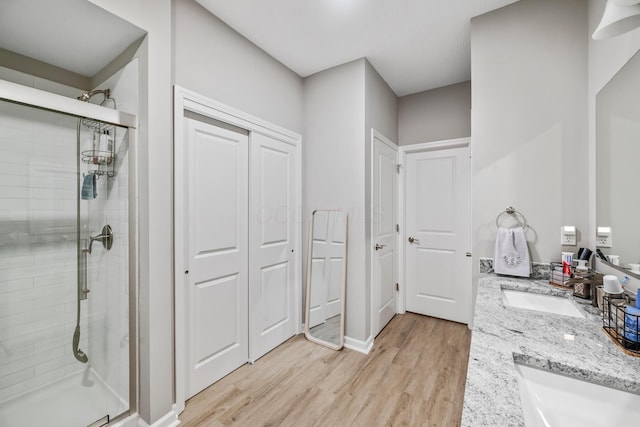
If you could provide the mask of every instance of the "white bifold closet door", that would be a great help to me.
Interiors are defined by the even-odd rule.
[[[254,361],[296,333],[294,296],[295,265],[298,254],[294,253],[296,234],[294,214],[298,205],[296,186],[297,147],[260,134],[231,130],[185,117],[185,212],[186,259],[189,263],[188,284],[185,288],[187,399],[249,361]]]

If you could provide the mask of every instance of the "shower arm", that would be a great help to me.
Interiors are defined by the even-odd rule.
[[[77,99],[84,102],[88,102],[92,97],[98,94],[102,94],[104,97],[103,103],[108,99],[110,99],[110,89],[105,89],[101,90],[95,90],[83,93],[79,96],[78,95]]]

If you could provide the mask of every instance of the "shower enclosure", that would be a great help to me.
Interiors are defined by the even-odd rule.
[[[114,105],[98,106],[2,82],[0,89],[0,426],[100,426],[135,411],[135,311],[136,304],[133,183],[134,152],[131,139],[135,117],[113,111]],[[26,91],[27,96],[11,96]]]

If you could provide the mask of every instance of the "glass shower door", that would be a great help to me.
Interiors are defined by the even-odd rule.
[[[112,175],[100,174],[100,164],[83,162],[81,152],[93,150],[93,130],[88,128],[76,117],[0,100],[0,426],[85,426],[120,415],[129,409],[129,334],[128,173],[128,140],[125,129],[114,129]],[[100,240],[101,228],[108,223],[114,228],[111,249],[107,250]],[[83,187],[91,173],[98,173],[91,180],[91,199]],[[95,240],[88,254],[92,236]]]

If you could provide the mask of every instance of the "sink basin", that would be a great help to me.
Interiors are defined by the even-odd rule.
[[[516,368],[523,412],[526,427],[543,427],[566,426],[595,427],[635,425],[640,418],[640,396],[542,370],[516,364]]]
[[[531,293],[504,289],[503,291],[503,303],[509,306],[558,314],[582,318],[586,316],[566,298],[556,296]]]

